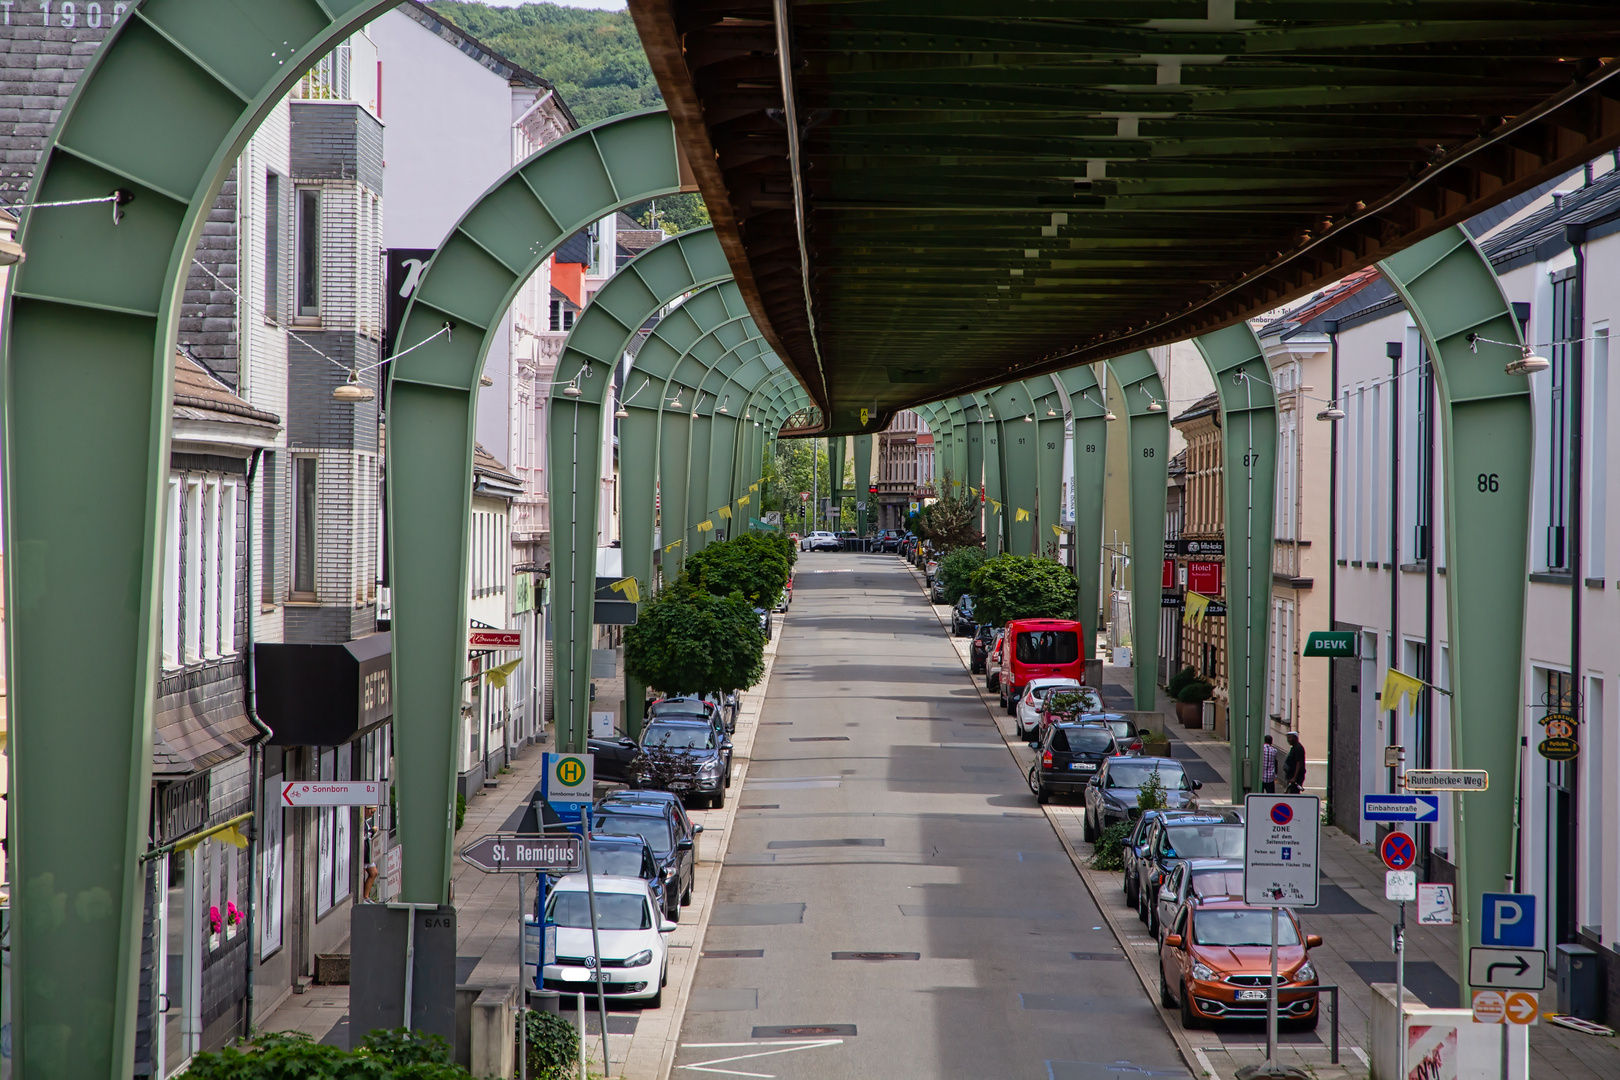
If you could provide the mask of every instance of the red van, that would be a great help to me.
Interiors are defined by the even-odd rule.
[[[1001,703],[1008,713],[1012,713],[1024,688],[1031,679],[1049,677],[1067,677],[1085,684],[1085,666],[1081,646],[1082,625],[1077,621],[1054,619],[1025,619],[1009,621],[1002,645],[1002,668],[999,682]]]

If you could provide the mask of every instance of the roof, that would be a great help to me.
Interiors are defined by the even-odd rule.
[[[591,884],[596,892],[627,893],[646,896],[649,892],[647,879],[622,875],[594,874],[590,874]],[[564,874],[552,888],[552,891],[586,891],[585,874]]]
[[[546,90],[554,93],[556,102],[566,116],[570,126],[577,129],[579,125],[563,98],[550,81],[524,68],[449,21],[429,6],[416,0],[407,0],[397,9],[512,85]]]
[[[256,408],[234,392],[230,386],[184,352],[176,350],[173,382],[173,419],[207,420],[275,431],[281,426],[281,418],[276,414]]]
[[[1196,419],[1211,413],[1218,413],[1219,405],[1218,393],[1212,391],[1195,402],[1180,414],[1172,419],[1173,426]]]
[[[1567,230],[1572,226],[1586,234],[1588,240],[1620,229],[1620,169],[1614,169],[1586,183],[1554,194],[1553,202],[1483,243],[1483,249],[1499,274],[1531,262],[1547,260],[1571,245]]]
[[[508,484],[521,488],[522,481],[479,444],[475,443],[473,458],[473,467],[475,482],[479,479],[495,481],[497,485]]]
[[[208,706],[213,703],[205,699],[201,688],[164,696],[171,703],[154,717],[153,772],[159,776],[185,775],[235,757],[258,731],[245,714],[240,701],[233,701],[226,717],[216,720],[210,719]]]

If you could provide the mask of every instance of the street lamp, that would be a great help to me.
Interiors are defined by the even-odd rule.
[[[375,391],[369,387],[359,383],[357,370],[351,368],[348,373],[348,377],[345,383],[341,384],[333,390],[332,395],[334,400],[345,403],[359,403],[371,401],[375,398]]]

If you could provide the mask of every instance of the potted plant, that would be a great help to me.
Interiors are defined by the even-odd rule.
[[[1183,684],[1175,694],[1177,716],[1186,728],[1194,729],[1202,727],[1203,703],[1213,697],[1213,684],[1207,679],[1195,677]]]

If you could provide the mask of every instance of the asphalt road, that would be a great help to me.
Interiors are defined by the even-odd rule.
[[[1132,969],[1032,797],[995,724],[1011,722],[986,710],[910,573],[893,555],[802,554],[773,676],[680,1039],[674,1074],[801,1078],[1028,1078],[1032,1080],[1129,1080],[1134,1076],[1190,1076]]]

